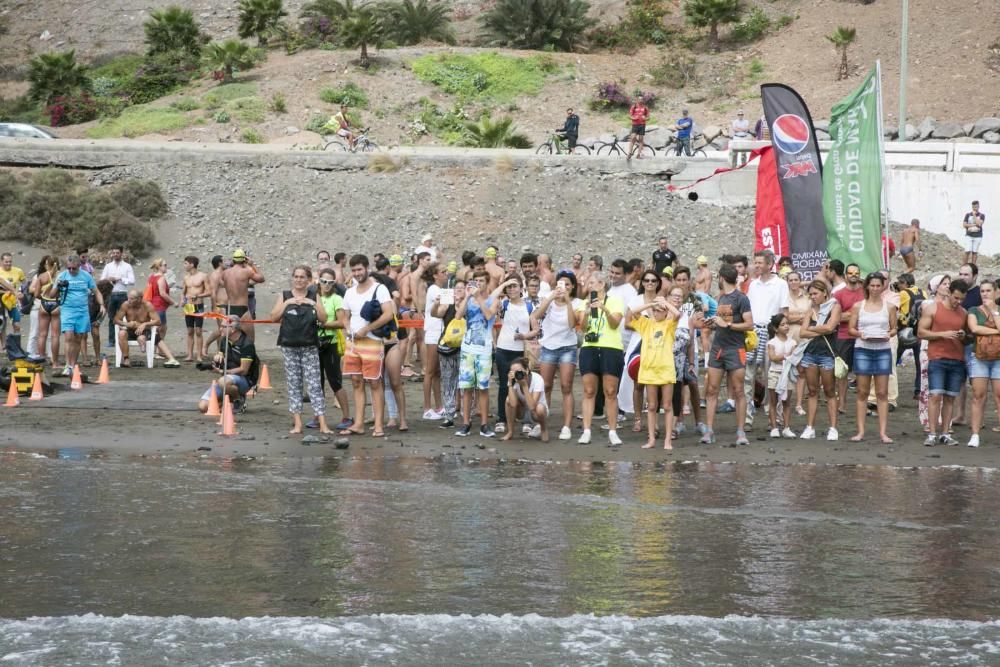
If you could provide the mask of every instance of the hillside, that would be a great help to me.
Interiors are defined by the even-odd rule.
[[[624,118],[587,110],[599,83],[617,80],[629,91],[638,88],[657,94],[655,122],[671,121],[686,106],[700,125],[727,124],[739,107],[753,120],[760,112],[757,88],[762,81],[788,82],[803,94],[816,118],[828,118],[830,106],[857,85],[859,76],[879,57],[884,71],[886,124],[896,124],[899,59],[899,2],[884,0],[865,6],[845,0],[755,0],[748,5],[762,7],[771,17],[792,16],[792,22],[750,45],[723,44],[719,53],[710,52],[704,39],[693,43],[697,80],[680,90],[657,84],[648,72],[664,63],[665,51],[652,45],[630,55],[604,51],[551,55],[558,68],[546,78],[540,94],[521,94],[503,103],[488,99],[467,101],[465,113],[474,117],[484,109],[515,115],[518,127],[537,142],[560,121],[567,106],[581,110],[583,136],[595,136],[621,126]],[[455,2],[454,7],[460,47],[422,46],[379,51],[371,73],[357,68],[355,51],[304,51],[291,56],[272,48],[265,63],[238,79],[252,85],[250,94],[263,102],[279,91],[287,101],[287,113],[250,114],[228,123],[214,123],[204,109],[189,111],[188,127],[157,132],[161,135],[209,142],[238,140],[243,129],[252,126],[268,141],[278,140],[305,126],[312,112],[330,113],[331,105],[319,101],[319,90],[352,81],[366,92],[370,102],[362,120],[382,144],[441,143],[442,138],[414,133],[421,97],[447,111],[460,100],[417,78],[409,67],[415,58],[430,53],[472,53],[476,16],[487,3]],[[1000,20],[995,0],[969,0],[951,5],[935,0],[911,0],[908,118],[915,125],[925,116],[964,122],[1000,114],[1000,74],[987,67],[988,47],[1000,37]],[[15,80],[32,54],[49,49],[75,48],[83,60],[142,50],[142,23],[160,3],[146,0],[65,3],[58,0],[4,0],[0,13],[7,21],[7,34],[0,36],[0,62],[9,79],[0,83],[0,94],[8,98],[26,91],[26,84]],[[234,36],[236,21],[235,0],[180,0],[177,4],[192,8],[204,31],[215,37]],[[850,53],[854,73],[848,81],[835,81],[838,56],[824,36],[842,24],[857,26],[858,38]],[[591,14],[604,24],[623,14],[626,5],[619,1],[602,0],[592,4]],[[196,98],[209,92],[217,84],[203,80],[181,95]],[[664,19],[667,26],[686,31],[679,7]],[[63,136],[84,136],[91,125],[59,129]],[[293,19],[303,1],[284,1]],[[539,55],[535,52],[509,51],[509,55]],[[166,107],[176,96],[153,103]]]

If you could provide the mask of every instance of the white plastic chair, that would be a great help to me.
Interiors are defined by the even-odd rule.
[[[148,333],[146,345],[146,358],[147,368],[152,369],[154,366],[154,357],[157,338],[158,326],[152,326],[147,329]],[[115,339],[114,343],[115,353],[115,368],[121,368],[123,357],[118,343],[119,333],[122,327],[116,324],[115,327]],[[139,345],[137,341],[128,340],[128,344],[130,351],[133,346],[138,349]]]

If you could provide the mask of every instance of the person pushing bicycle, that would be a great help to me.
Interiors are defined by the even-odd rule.
[[[572,108],[568,108],[566,119],[562,127],[555,130],[556,133],[555,138],[557,152],[561,153],[561,140],[565,139],[568,143],[569,152],[572,152],[576,146],[579,133],[579,117],[574,112]]]

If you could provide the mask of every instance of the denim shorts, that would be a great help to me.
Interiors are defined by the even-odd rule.
[[[977,359],[974,353],[970,352],[967,355],[967,364],[968,374],[970,378],[988,378],[991,380],[1000,380],[1000,360],[985,361],[981,361]]]
[[[952,397],[958,396],[966,379],[966,366],[963,361],[951,359],[933,359],[928,362],[928,381],[929,393],[933,395],[944,395]]]
[[[552,349],[542,347],[540,352],[539,363],[555,365],[562,364],[571,364],[576,365],[578,349],[576,345],[568,345],[563,347]]]
[[[803,368],[808,367],[818,367],[823,370],[834,370],[834,359],[832,356],[820,354],[805,353],[802,358],[801,365]]]
[[[892,372],[892,352],[890,348],[882,349],[873,349],[854,347],[854,371],[856,375],[871,376],[889,376]]]

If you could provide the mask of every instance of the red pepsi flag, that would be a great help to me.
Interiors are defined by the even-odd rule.
[[[787,241],[794,268],[801,273],[804,280],[811,280],[815,278],[827,257],[827,238],[822,205],[822,166],[812,120],[805,102],[792,88],[781,84],[763,84],[761,89],[764,112],[771,131],[775,170],[780,189],[784,212],[784,224],[788,237]]]
[[[755,251],[765,249],[771,250],[778,257],[789,255],[790,251],[789,237],[786,225],[780,184],[775,171],[774,148],[769,146],[759,149],[760,161],[758,165],[755,216]]]

